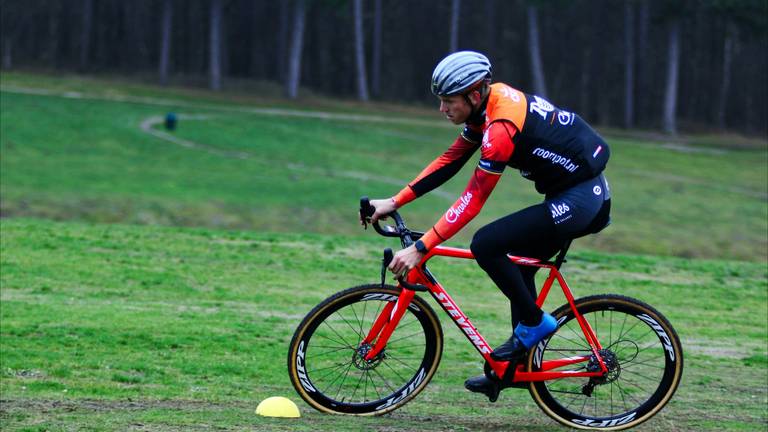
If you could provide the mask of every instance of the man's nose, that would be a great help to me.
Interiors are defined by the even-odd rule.
[[[443,113],[447,113],[447,108],[446,104],[442,101],[440,103],[439,111]]]

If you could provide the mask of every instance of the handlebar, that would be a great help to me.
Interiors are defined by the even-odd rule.
[[[382,227],[378,220],[372,224],[376,232],[381,235],[387,237],[400,237],[403,247],[407,247],[424,235],[424,232],[412,231],[408,229],[403,219],[396,210],[386,215],[386,217],[392,217],[395,222],[395,226],[386,225]],[[375,208],[370,204],[370,200],[366,195],[360,199],[360,215],[366,229],[371,217],[375,212]]]
[[[404,248],[409,246],[425,234],[422,232],[412,231],[408,229],[404,221],[397,211],[394,211],[385,216],[391,216],[395,222],[395,226],[386,225],[382,227],[378,220],[372,224],[376,232],[385,237],[399,237]],[[366,229],[371,217],[375,212],[376,208],[371,205],[368,197],[365,196],[360,199],[360,216]],[[384,285],[387,268],[394,257],[391,247],[384,250],[384,257],[382,261],[381,280],[382,287]],[[415,291],[429,291],[426,286],[419,284],[412,284],[408,282],[402,277],[397,278],[400,285],[408,289]]]

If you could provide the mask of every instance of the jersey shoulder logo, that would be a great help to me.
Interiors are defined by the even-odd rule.
[[[539,96],[534,95],[534,101],[529,104],[529,111],[532,113],[536,113],[540,115],[545,121],[548,114],[556,109],[549,101]]]

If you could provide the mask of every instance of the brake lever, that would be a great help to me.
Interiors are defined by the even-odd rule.
[[[384,288],[386,276],[386,273],[388,266],[391,262],[394,256],[393,252],[391,248],[386,248],[384,251],[384,256],[382,260],[381,277],[381,288]]]

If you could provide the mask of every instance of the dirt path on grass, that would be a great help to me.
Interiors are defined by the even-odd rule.
[[[242,159],[254,158],[254,154],[246,152],[238,152],[221,150],[209,145],[183,139],[162,130],[158,130],[155,126],[164,123],[164,118],[160,116],[152,116],[143,120],[140,125],[140,129],[145,133],[187,149],[202,151],[222,157]],[[384,176],[379,176],[357,171],[341,170],[334,170],[333,175],[366,182],[376,182],[401,187],[407,184],[408,180],[400,179]],[[289,163],[285,166],[290,171],[323,175],[327,175],[329,171],[325,168],[314,167],[299,163]],[[177,114],[177,118],[184,120],[206,120],[216,116],[207,114],[194,115],[188,114]],[[452,202],[458,197],[439,188],[431,193]]]

